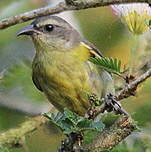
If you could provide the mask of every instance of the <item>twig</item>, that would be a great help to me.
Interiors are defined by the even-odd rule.
[[[138,86],[139,85],[143,82],[150,77],[151,77],[151,69],[150,69],[147,71],[136,79],[136,80],[133,81],[129,84],[117,95],[117,99],[118,101],[123,99],[126,98],[131,97],[129,96],[134,96],[137,88]]]
[[[136,2],[145,2],[150,4],[151,2],[151,0],[65,0],[65,2],[61,2],[59,3],[55,6],[49,6],[37,9],[27,12],[14,16],[9,18],[3,19],[0,22],[0,29],[4,29],[14,25],[22,23],[33,19],[38,17],[55,14],[58,13],[71,10],[79,10],[83,9],[94,8],[102,6],[107,6],[113,4],[129,3]]]
[[[116,146],[117,144],[128,136],[135,130],[137,129],[137,128],[133,121],[129,118],[125,116],[122,116],[110,127],[101,132],[96,138],[93,142],[92,144],[86,146],[87,151],[92,152],[101,152],[107,150],[109,150]]]
[[[89,119],[93,119],[93,120],[100,114],[105,112],[105,111],[109,112],[113,111],[117,114],[128,116],[129,114],[124,110],[120,104],[116,99],[116,96],[112,95],[113,94],[108,94],[106,98],[102,100],[97,97],[97,96],[93,94],[88,97],[90,98],[89,101],[91,103],[91,107],[90,107],[85,115],[85,117]],[[97,101],[100,105],[99,106],[95,106],[95,104]]]
[[[121,118],[109,128],[105,130],[101,133],[99,135],[96,139],[97,140],[94,140],[92,144],[88,146],[88,151],[91,151],[93,148],[93,152],[98,151],[102,151],[111,149],[115,146],[121,141],[132,133],[136,127],[136,126],[133,121],[129,119],[128,116],[125,116]],[[151,69],[147,69],[149,70],[147,71],[129,84],[121,91],[119,95],[117,95],[117,100],[121,100],[130,96],[134,95],[138,86],[151,76]],[[104,110],[105,105],[104,103],[103,109],[102,106],[99,112],[99,110],[96,112],[98,116],[98,113],[102,112],[102,109]]]

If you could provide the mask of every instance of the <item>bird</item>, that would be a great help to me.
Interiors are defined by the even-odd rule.
[[[84,116],[90,106],[90,103],[88,99],[87,93],[91,93],[96,95],[100,98],[104,98],[110,93],[114,94],[114,81],[110,73],[101,68],[98,68],[97,66],[90,62],[90,58],[94,58],[98,57],[100,58],[104,57],[100,51],[91,43],[83,38],[80,34],[73,26],[63,19],[57,16],[49,15],[37,18],[29,25],[20,30],[17,34],[18,36],[22,35],[26,35],[31,37],[33,43],[36,51],[35,56],[32,63],[32,78],[33,82],[38,89],[43,92],[46,97],[55,108],[61,112],[66,108],[82,116]]]

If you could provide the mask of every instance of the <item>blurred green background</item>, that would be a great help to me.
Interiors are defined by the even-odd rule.
[[[51,106],[46,99],[34,86],[31,79],[31,62],[34,55],[34,48],[29,38],[25,37],[16,37],[16,33],[20,28],[29,23],[30,22],[18,25],[0,31],[0,132],[19,126],[19,124],[23,122],[32,116],[48,111]],[[106,56],[120,59],[124,65],[128,65],[133,36],[129,33],[127,29],[115,15],[114,15],[109,7],[101,7],[103,8],[98,8],[78,11],[74,12],[61,13],[61,16],[65,18],[69,22],[82,34],[84,38],[96,45],[102,52]],[[122,101],[124,107],[132,116],[142,130],[143,134],[151,135],[151,92],[150,94],[151,86],[151,80],[147,80],[140,88],[136,96]],[[10,149],[11,152],[55,152],[61,142],[62,136],[58,129],[51,125],[48,132],[48,129],[40,128],[31,134],[26,140],[26,146],[22,148]],[[22,0],[18,1],[12,0],[0,0],[0,19],[7,17],[47,5],[51,5],[57,2],[54,0]],[[136,140],[139,134],[135,133],[132,137],[127,140],[124,144],[117,147],[114,151],[118,152],[147,152],[148,148],[141,141],[141,143]],[[8,150],[3,148],[2,152],[7,151]]]

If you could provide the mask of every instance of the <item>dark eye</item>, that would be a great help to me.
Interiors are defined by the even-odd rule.
[[[53,29],[54,28],[52,24],[46,24],[44,27],[47,32],[51,32]]]

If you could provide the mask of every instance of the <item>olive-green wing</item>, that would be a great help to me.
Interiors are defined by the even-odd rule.
[[[99,68],[98,70],[100,75],[100,78],[102,81],[103,86],[102,97],[104,97],[110,93],[114,95],[115,93],[114,85],[114,81],[111,74],[103,69]],[[85,40],[84,40],[80,43],[84,43],[82,44],[89,49],[91,57],[93,58],[98,57],[104,57],[100,51],[91,43]],[[92,66],[91,62],[89,65],[92,67]]]
[[[37,73],[39,72],[34,72],[38,69],[36,68],[38,67],[34,66],[33,67],[32,80],[34,84],[37,88],[38,89],[43,92],[41,85],[40,87],[39,79],[36,77],[38,77]]]

